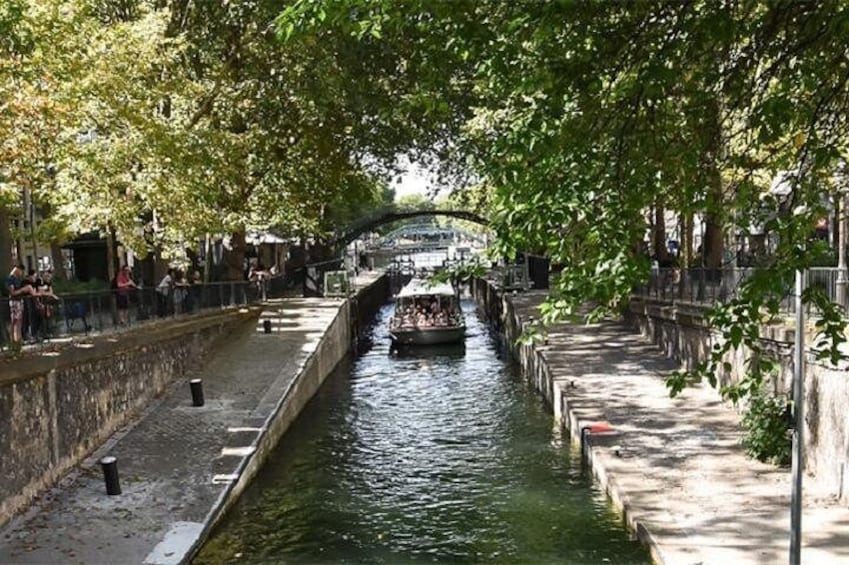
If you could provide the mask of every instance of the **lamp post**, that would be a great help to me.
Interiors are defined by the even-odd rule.
[[[794,304],[795,308],[794,355],[792,390],[792,455],[791,506],[790,511],[791,523],[789,557],[790,565],[801,565],[802,522],[804,455],[804,322],[804,313],[802,299],[805,281],[804,272],[797,268],[795,275]],[[792,192],[797,187],[799,170],[779,173],[774,180],[769,190],[777,200],[780,214],[794,214],[799,212],[789,210],[792,200]]]
[[[839,229],[838,248],[838,261],[835,300],[842,308],[847,308],[847,284],[849,284],[847,277],[846,252],[847,240],[847,231],[849,231],[849,216],[846,215],[849,211],[849,192],[846,181],[846,172],[847,164],[842,158],[838,164],[838,168],[834,178],[840,196],[839,217],[835,219]]]
[[[804,314],[802,302],[802,294],[804,290],[804,277],[802,270],[797,270],[795,278],[795,298],[796,318],[794,348],[793,383],[792,476],[791,513],[790,565],[801,565],[801,531],[802,509],[802,483],[804,468],[804,438],[803,434],[804,416]]]
[[[847,269],[846,260],[847,230],[847,202],[849,201],[845,192],[841,192],[841,206],[839,222],[838,259],[836,287],[836,293],[835,300],[841,307],[846,308],[847,298],[847,282],[848,284],[846,269]]]
[[[697,293],[697,301],[704,301],[705,295],[706,278],[705,273],[706,265],[705,256],[707,248],[705,241],[705,231],[706,233],[705,218],[703,213],[700,218],[701,231],[700,244],[700,256],[699,283]]]

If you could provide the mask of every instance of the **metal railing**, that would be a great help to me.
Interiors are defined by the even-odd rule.
[[[57,300],[46,296],[25,296],[17,300],[17,306],[11,303],[17,299],[0,298],[0,351],[11,347],[11,309],[21,309],[23,314],[21,323],[22,345],[45,345],[92,333],[105,333],[162,319],[189,315],[201,312],[248,305],[284,295],[287,288],[283,276],[260,281],[215,282],[197,285],[173,287],[165,294],[152,287],[124,290],[110,290],[60,295]]]
[[[653,269],[646,284],[635,288],[633,293],[637,296],[668,300],[682,300],[711,304],[728,302],[737,295],[742,284],[756,272],[754,268],[703,269],[699,268],[683,269],[666,268]],[[805,287],[819,286],[830,300],[836,301],[838,269],[834,267],[816,267],[805,270]],[[796,311],[793,296],[793,280],[787,282],[786,290],[779,298],[782,310],[789,312]]]

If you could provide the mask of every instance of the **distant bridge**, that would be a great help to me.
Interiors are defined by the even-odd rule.
[[[363,234],[373,231],[379,226],[401,220],[425,216],[446,216],[465,220],[485,226],[489,226],[489,220],[475,213],[462,210],[432,210],[404,211],[386,210],[354,223],[338,236],[333,243],[336,248],[345,247]]]

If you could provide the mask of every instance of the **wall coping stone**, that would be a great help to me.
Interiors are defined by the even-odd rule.
[[[104,334],[87,337],[84,342],[75,342],[63,347],[51,355],[36,354],[9,361],[0,361],[0,386],[5,386],[47,374],[56,369],[75,366],[97,359],[109,357],[117,353],[142,349],[159,342],[177,338],[204,328],[235,320],[240,323],[259,316],[261,308],[253,306],[200,314],[185,318],[163,320],[130,328],[117,334]],[[88,344],[81,348],[82,343]]]

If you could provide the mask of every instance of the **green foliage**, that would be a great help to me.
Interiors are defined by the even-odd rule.
[[[470,260],[452,265],[437,271],[430,276],[429,280],[435,283],[449,283],[455,288],[468,283],[475,278],[481,277],[487,272],[487,268],[477,260]]]
[[[788,429],[788,401],[785,397],[772,395],[762,387],[752,393],[749,398],[745,414],[742,420],[742,425],[746,433],[743,441],[743,445],[749,455],[761,461],[779,465],[786,465],[790,463],[792,444],[790,433]]]
[[[841,2],[548,2],[389,0],[206,2],[170,1],[12,0],[0,6],[0,128],[8,134],[0,148],[0,201],[13,204],[24,187],[75,231],[111,229],[137,252],[180,247],[204,234],[274,227],[296,234],[323,234],[387,201],[386,180],[396,173],[398,154],[435,164],[444,183],[469,190],[452,200],[491,219],[499,256],[512,257],[520,251],[544,254],[563,268],[541,313],[545,324],[579,315],[593,319],[619,309],[649,274],[649,264],[638,251],[650,210],[662,209],[705,224],[705,265],[720,267],[724,235],[761,227],[779,247],[765,262],[766,271],[747,280],[734,300],[716,308],[709,319],[720,340],[699,370],[670,379],[671,392],[705,377],[714,384],[729,351],[743,346],[759,357],[758,328],[775,317],[796,271],[820,262],[808,239],[817,219],[824,216],[822,194],[834,191],[834,166],[847,152],[849,89],[844,38],[849,22],[849,4]],[[832,362],[839,358],[844,328],[839,309],[812,289],[802,299],[819,316],[817,350]],[[785,196],[767,192],[776,174],[793,170]],[[60,164],[55,183],[44,175],[46,163]],[[729,393],[749,395],[759,377]],[[80,131],[95,131],[81,143]]]
[[[378,50],[361,48],[356,38],[330,38],[284,44],[277,40],[273,23],[281,4],[271,0],[232,3],[138,0],[103,2],[91,0],[11,0],[0,7],[0,129],[8,133],[0,147],[0,204],[19,206],[21,189],[29,189],[39,205],[53,214],[52,220],[72,233],[114,230],[116,237],[140,255],[155,248],[167,256],[181,257],[185,246],[208,233],[235,233],[272,227],[292,233],[323,236],[336,226],[392,200],[382,175],[393,158],[388,148],[402,145],[392,131],[404,129],[399,120],[362,120],[373,100],[384,104],[396,96],[382,84],[358,80],[363,74],[359,65],[385,65]],[[44,173],[47,163],[57,163],[56,179]]]

